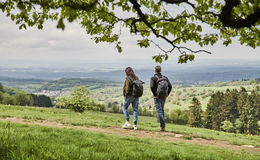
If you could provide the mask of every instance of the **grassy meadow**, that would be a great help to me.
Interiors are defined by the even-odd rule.
[[[87,111],[83,113],[75,113],[70,110],[66,109],[44,108],[29,107],[11,106],[0,105],[0,118],[4,118],[11,117],[21,118],[31,120],[45,120],[59,122],[68,125],[80,126],[84,126],[91,127],[89,126],[100,127],[116,127],[116,128],[120,127],[125,121],[122,114],[116,114],[104,112]],[[195,137],[207,139],[224,140],[229,142],[233,144],[242,145],[249,145],[260,146],[260,136],[255,136],[239,134],[216,131],[202,128],[192,128],[188,126],[183,125],[167,124],[167,131],[177,133],[183,134],[187,137]],[[155,131],[159,131],[159,124],[156,118],[152,117],[140,116],[139,118],[138,127],[140,130]]]
[[[203,146],[176,142],[166,142],[155,140],[129,137],[108,135],[72,129],[61,129],[36,126],[25,125],[3,122],[0,121],[0,139],[2,143],[0,143],[0,158],[6,160],[18,160],[22,159],[33,160],[38,159],[45,160],[69,160],[73,159],[96,160],[133,160],[131,159],[140,160],[167,160],[165,159],[174,160],[200,160],[205,159],[218,160],[222,160],[226,159],[231,160],[255,160],[259,158],[259,154],[255,153],[252,154],[247,152],[235,151],[220,148]]]

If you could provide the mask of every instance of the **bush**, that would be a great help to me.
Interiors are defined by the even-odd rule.
[[[31,95],[21,92],[17,92],[14,96],[15,102],[16,105],[25,106],[32,106],[33,104],[33,99]]]
[[[55,107],[58,108],[68,108],[69,101],[70,97],[68,96],[61,96],[57,98],[56,101]]]
[[[153,116],[153,110],[151,110],[146,107],[139,107],[139,115],[148,116]]]
[[[257,122],[258,126],[258,130],[260,131],[260,120]],[[258,132],[258,134],[259,134],[259,133]]]
[[[230,121],[226,120],[223,122],[222,123],[221,129],[222,129],[227,132],[234,132],[235,131],[235,127],[234,126]]]
[[[79,86],[74,88],[69,96],[58,97],[56,105],[59,108],[68,108],[73,110],[73,111],[82,113],[83,112],[87,109],[90,109],[90,107],[89,107],[91,102],[89,97],[89,93],[91,93],[83,86]]]
[[[109,111],[107,112],[114,113],[121,113],[122,111],[118,104],[113,104],[111,108],[107,110]]]
[[[52,102],[50,98],[50,97],[43,95],[37,95],[31,94],[31,95],[33,99],[33,106],[46,107],[53,107]]]
[[[242,120],[236,119],[234,126],[235,127],[235,131],[238,133],[242,133],[243,129],[243,123],[240,121]]]
[[[3,92],[0,91],[0,103],[2,103],[3,99]]]
[[[166,121],[177,124],[181,124],[184,125],[188,123],[189,112],[187,110],[183,110],[178,109],[174,110],[173,110],[167,114],[166,115]]]
[[[27,94],[23,92],[19,91],[19,92],[14,93],[11,95],[8,93],[6,93],[0,92],[0,103],[8,105],[14,105],[27,106],[31,106],[33,103],[33,99],[31,95],[29,94]]]
[[[105,105],[94,102],[96,101],[91,100],[87,106],[86,109],[89,110],[98,111],[105,112],[106,110]]]
[[[4,88],[1,82],[0,84],[0,92],[4,92]]]
[[[15,105],[15,101],[14,97],[9,95],[10,94],[4,93],[3,96],[2,103],[4,104],[11,105]]]
[[[83,112],[86,110],[100,111],[104,112],[105,110],[105,106],[102,104],[97,103],[89,98],[90,92],[83,86],[78,86],[80,87],[75,87],[71,92],[71,94],[67,96],[63,96],[59,97],[56,99],[57,101],[55,106],[58,108],[68,108],[73,110],[73,111],[82,113]]]

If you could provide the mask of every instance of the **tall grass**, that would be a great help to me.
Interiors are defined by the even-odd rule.
[[[0,105],[0,117],[13,117],[22,118],[30,120],[45,120],[54,121],[69,125],[87,126],[108,127],[121,127],[122,123],[124,123],[124,119],[122,114],[118,114],[98,112],[88,111],[81,114],[80,113],[76,113],[66,109],[43,108],[12,106]],[[260,146],[260,136],[255,136],[239,134],[229,133],[200,128],[192,128],[188,126],[170,124],[166,124],[166,128],[168,132],[172,132],[184,134],[190,137],[199,137],[207,139],[225,140],[235,144],[244,145],[249,145]],[[142,130],[153,131],[158,131],[159,127],[159,123],[158,123],[156,118],[151,117],[139,116],[138,128]]]
[[[99,134],[73,129],[62,129],[16,124],[4,122],[0,122],[0,159],[3,160],[66,160],[112,160],[186,160],[204,160],[208,159],[213,160],[257,160],[260,153],[255,153],[232,151],[224,149],[190,144],[167,142],[155,140],[149,140],[140,138],[136,138]]]

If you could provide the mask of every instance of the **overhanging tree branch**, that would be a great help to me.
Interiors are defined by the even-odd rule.
[[[232,37],[238,37],[241,44],[245,44],[255,48],[259,46],[259,27],[258,29],[260,10],[256,0],[222,0],[227,3],[222,3],[217,0],[158,0],[151,0],[147,1],[141,0],[130,0],[126,1],[122,0],[33,0],[0,0],[0,9],[7,17],[16,22],[20,29],[35,26],[39,29],[43,29],[43,23],[48,19],[58,22],[57,27],[64,30],[65,26],[62,20],[67,20],[71,22],[75,20],[85,29],[88,34],[94,37],[96,43],[102,42],[115,43],[119,52],[122,52],[119,39],[120,34],[114,33],[118,26],[115,24],[120,23],[120,32],[121,34],[121,24],[127,28],[131,34],[140,35],[143,40],[138,40],[137,44],[141,47],[149,47],[150,43],[154,43],[164,54],[158,54],[166,60],[167,54],[176,51],[180,53],[182,58],[184,57],[181,62],[185,62],[187,54],[200,52],[211,53],[204,50],[191,50],[188,45],[180,46],[180,43],[193,42],[201,46],[214,45],[218,41],[222,41],[225,46],[229,45],[232,41]],[[170,50],[168,51],[152,41],[155,37],[161,39],[171,46]],[[172,15],[163,6],[173,6]],[[186,9],[186,5],[193,8]],[[156,62],[162,62],[158,58]],[[190,60],[194,59],[191,55]]]
[[[228,27],[237,28],[248,27],[248,28],[253,25],[260,21],[260,9],[258,6],[255,10],[254,13],[253,13],[249,15],[245,18],[235,18],[232,16],[233,8],[237,6],[241,3],[240,0],[225,0],[225,5],[222,9],[221,13],[219,16],[220,21],[226,26]]]
[[[194,51],[186,47],[183,47],[177,46],[173,43],[181,38],[174,39],[176,40],[171,40],[164,36],[159,34],[157,30],[153,28],[152,23],[148,22],[147,17],[142,11],[140,8],[141,7],[136,0],[131,0],[129,1],[133,4],[133,8],[137,11],[137,13],[141,20],[143,22],[151,29],[153,33],[157,38],[161,38],[163,39],[170,44],[173,48],[170,52],[172,52],[176,47],[181,54],[185,54],[187,53],[181,50],[183,49],[187,50],[193,53],[196,53],[203,52],[211,54],[211,52],[204,50],[202,50]],[[166,53],[169,51],[164,52]]]
[[[192,8],[196,8],[194,7],[196,6],[187,0],[161,0],[161,1],[171,4],[175,4],[186,3],[192,7]]]

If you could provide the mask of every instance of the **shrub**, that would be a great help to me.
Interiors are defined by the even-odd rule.
[[[0,103],[2,103],[3,99],[3,92],[0,91]]]
[[[234,126],[230,121],[226,120],[223,122],[222,123],[221,129],[222,129],[227,132],[234,132],[235,131],[235,127]]]
[[[33,99],[33,106],[47,107],[51,107],[53,106],[52,103],[51,98],[47,96],[43,95],[37,95],[31,94],[31,95]]]
[[[73,110],[73,111],[82,113],[83,112],[86,110],[90,110],[99,111],[105,112],[105,106],[102,104],[96,103],[94,100],[90,99],[90,92],[83,86],[79,86],[77,87],[76,87],[72,90],[70,95],[66,96],[62,96],[57,98],[56,107],[59,108],[68,108]]]
[[[149,107],[139,107],[139,115],[148,116],[153,116],[153,112],[150,108],[149,110]]]
[[[235,127],[235,131],[238,133],[242,133],[243,130],[242,126],[243,128],[243,123],[240,121],[242,120],[236,119],[234,126]]]
[[[14,96],[15,102],[16,105],[25,106],[32,106],[33,104],[33,99],[31,95],[21,92],[17,92]]]
[[[56,101],[55,107],[58,108],[68,108],[69,101],[70,97],[68,96],[61,96],[57,98]]]
[[[117,104],[113,104],[112,106],[108,111],[108,112],[113,113],[120,113],[120,111],[121,111],[119,106]]]
[[[188,123],[188,118],[189,112],[187,110],[183,110],[177,109],[176,110],[172,110],[170,113],[169,111],[167,115],[166,113],[166,120],[169,122],[177,124],[183,124],[183,125]]]
[[[80,112],[81,113],[85,111],[87,109],[91,109],[90,105],[91,103],[89,96],[89,92],[90,93],[84,86],[79,86],[74,88],[69,96],[59,97],[57,100],[56,106],[60,108],[69,108],[76,112]]]
[[[4,92],[4,88],[1,82],[0,84],[0,92]]]
[[[14,97],[9,95],[10,94],[4,93],[3,96],[2,103],[5,104],[10,105],[14,105],[15,104],[15,100]]]

